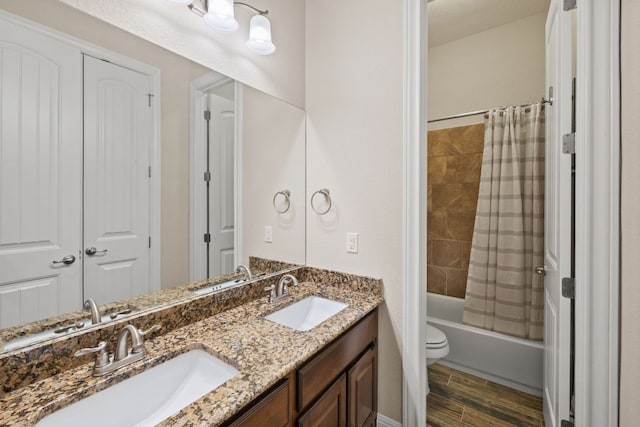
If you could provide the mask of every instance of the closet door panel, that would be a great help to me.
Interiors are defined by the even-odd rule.
[[[81,185],[82,133],[80,124],[82,119],[82,64],[79,50],[26,27],[1,20],[0,29],[0,329],[80,309],[82,296],[80,281],[81,262],[79,248],[81,233]]]
[[[91,297],[100,305],[148,293],[151,289],[149,280],[150,193],[150,179],[149,175],[152,113],[152,106],[149,100],[151,82],[149,76],[85,55],[84,62],[84,242],[85,253],[84,270],[85,298]]]

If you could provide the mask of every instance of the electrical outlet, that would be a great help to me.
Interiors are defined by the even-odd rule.
[[[347,233],[346,246],[346,251],[349,253],[358,253],[358,233]]]
[[[264,229],[264,241],[268,243],[272,243],[273,241],[273,237],[272,226],[265,226]]]

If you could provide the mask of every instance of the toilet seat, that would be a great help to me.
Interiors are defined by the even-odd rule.
[[[443,332],[427,323],[426,337],[427,335],[426,349],[439,349],[448,346],[448,344],[446,336]]]

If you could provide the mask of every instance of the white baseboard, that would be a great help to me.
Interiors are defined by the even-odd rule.
[[[381,414],[377,414],[377,427],[402,427],[401,423],[396,421]]]

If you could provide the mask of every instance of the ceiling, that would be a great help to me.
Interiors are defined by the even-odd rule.
[[[458,39],[536,14],[547,12],[551,0],[431,0],[428,5],[428,33],[430,47],[440,45]]]

